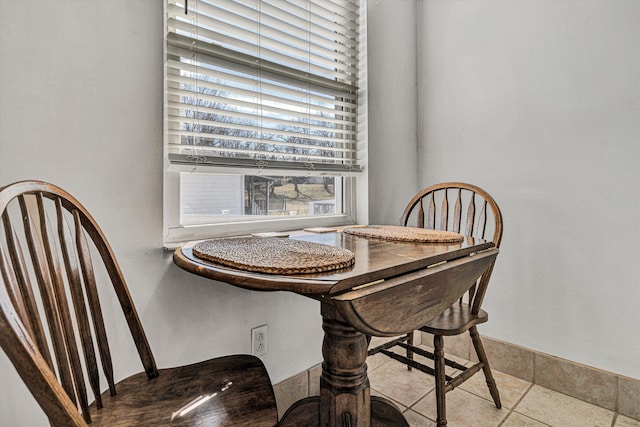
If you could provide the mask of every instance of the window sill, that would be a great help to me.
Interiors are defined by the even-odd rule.
[[[352,226],[356,224],[345,224],[341,226],[325,227],[333,231],[324,231],[320,232],[316,231],[308,231],[312,228],[325,228],[319,226],[309,227],[302,229],[289,230],[280,232],[277,234],[283,233],[288,234],[288,237],[292,237],[310,235],[322,234],[332,232],[341,232],[346,227]],[[183,240],[185,241],[166,243],[162,246],[165,251],[173,251],[185,243],[193,240]],[[234,235],[217,236],[212,238],[229,237],[244,237],[255,236],[259,232],[252,232],[249,234],[245,232]],[[195,240],[208,240],[205,238],[196,238]],[[265,238],[269,236],[261,236]]]

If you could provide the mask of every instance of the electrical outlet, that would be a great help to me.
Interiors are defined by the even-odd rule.
[[[268,325],[263,325],[254,328],[251,330],[252,344],[252,354],[256,356],[261,356],[267,354],[268,348]]]

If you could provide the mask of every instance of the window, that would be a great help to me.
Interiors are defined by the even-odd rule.
[[[165,117],[165,244],[195,238],[244,232],[291,229],[312,225],[334,225],[355,222],[355,193],[363,180],[363,90],[359,88],[363,81],[360,0],[168,0],[166,6]]]

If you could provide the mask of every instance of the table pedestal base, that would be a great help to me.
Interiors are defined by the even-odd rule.
[[[279,427],[320,427],[319,409],[320,401],[320,397],[310,397],[297,402],[288,409],[279,424]],[[377,396],[371,396],[371,416],[370,427],[409,427],[409,425],[399,410],[391,403],[385,399]],[[337,427],[351,427],[350,421],[345,420]]]

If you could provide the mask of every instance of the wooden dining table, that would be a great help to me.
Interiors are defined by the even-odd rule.
[[[396,336],[413,331],[437,316],[468,290],[496,258],[498,251],[492,242],[466,236],[461,243],[421,243],[390,241],[361,237],[337,231],[323,234],[309,233],[292,234],[289,238],[334,246],[352,251],[355,255],[355,262],[349,267],[320,273],[281,275],[251,272],[221,265],[198,257],[191,251],[196,241],[185,244],[175,250],[173,259],[176,265],[194,274],[243,288],[259,291],[290,291],[319,301],[324,335],[322,346],[323,361],[320,382],[320,396],[305,398],[292,405],[281,419],[280,426],[364,427],[375,426],[409,426],[403,416],[393,403],[380,397],[371,396],[366,363],[369,336]]]

